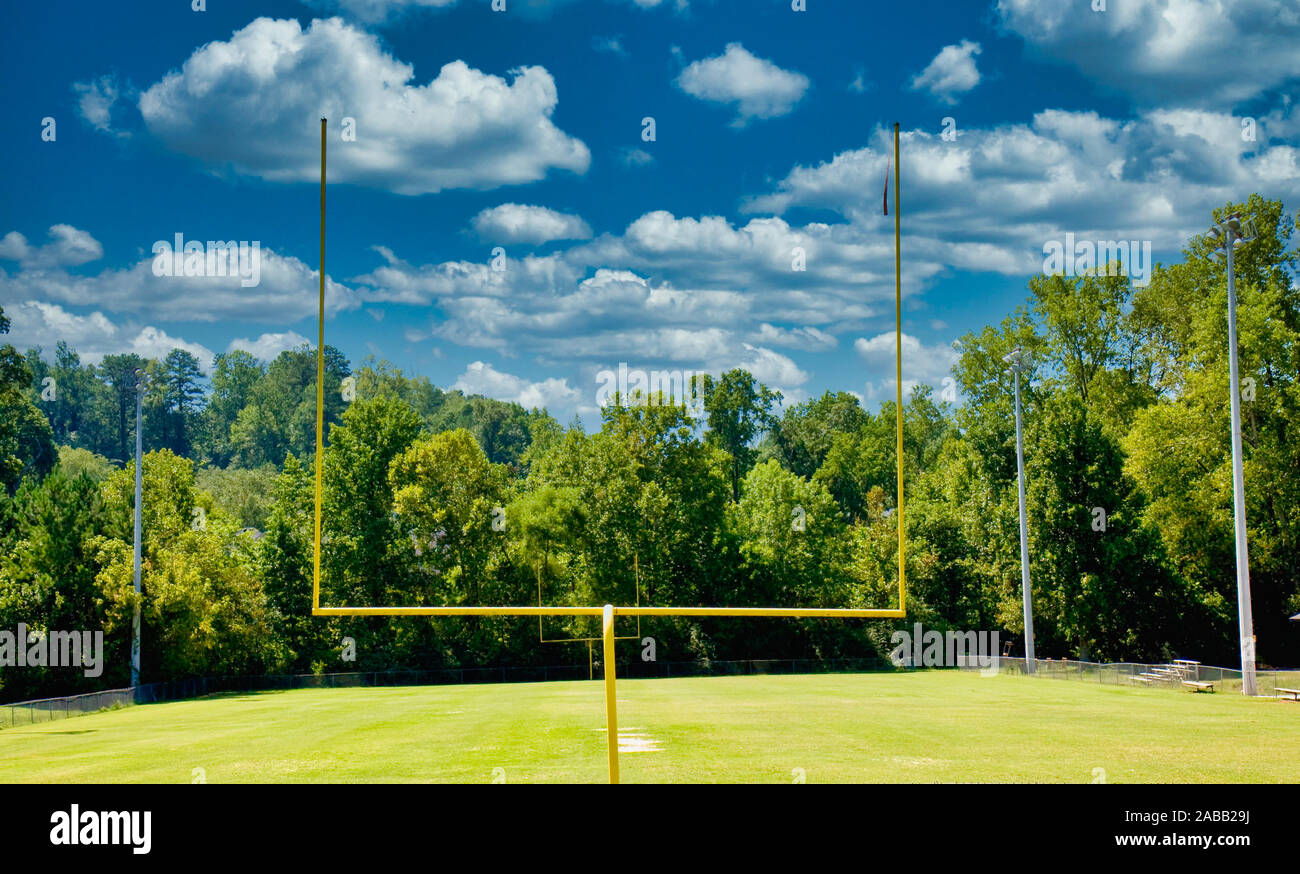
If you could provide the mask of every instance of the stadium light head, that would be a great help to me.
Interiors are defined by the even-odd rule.
[[[1249,216],[1244,218],[1239,214],[1235,213],[1218,222],[1209,230],[1217,248],[1222,249],[1229,245],[1235,247],[1254,240],[1257,236],[1257,230],[1253,217]]]
[[[1010,372],[1023,372],[1028,369],[1030,361],[1030,355],[1019,346],[1003,357],[1003,361],[1008,364]]]

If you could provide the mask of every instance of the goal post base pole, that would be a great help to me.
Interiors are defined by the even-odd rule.
[[[604,686],[606,702],[608,766],[609,782],[612,786],[619,783],[618,737],[617,718],[615,651],[614,620],[615,608],[607,603],[602,609],[603,627]]]

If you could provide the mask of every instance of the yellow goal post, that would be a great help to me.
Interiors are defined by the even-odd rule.
[[[898,561],[898,608],[809,608],[708,606],[686,607],[636,605],[620,607],[608,604],[597,606],[326,606],[320,605],[323,467],[324,389],[325,247],[326,152],[327,118],[320,118],[321,153],[319,302],[316,382],[317,396],[312,616],[601,616],[610,784],[619,782],[614,650],[614,622],[616,616],[639,617],[645,616],[888,619],[906,618],[902,373],[901,364],[901,229],[899,213],[899,124],[893,125],[895,218],[896,293],[897,483]]]

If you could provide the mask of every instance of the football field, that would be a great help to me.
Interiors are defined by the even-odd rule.
[[[618,686],[622,782],[1300,782],[1295,740],[1300,733],[1300,703],[1012,676],[982,677],[972,671],[620,680]],[[474,782],[491,783],[604,782],[607,776],[602,682],[598,681],[413,687],[312,689],[224,696],[127,708],[0,731],[0,780],[11,782]]]

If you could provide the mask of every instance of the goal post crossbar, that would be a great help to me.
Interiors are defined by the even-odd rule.
[[[615,608],[616,614],[626,616],[762,617],[779,618],[907,618],[904,608],[793,608],[629,606]],[[513,606],[487,607],[427,606],[327,607],[313,606],[313,616],[603,616],[604,608],[600,606]]]

